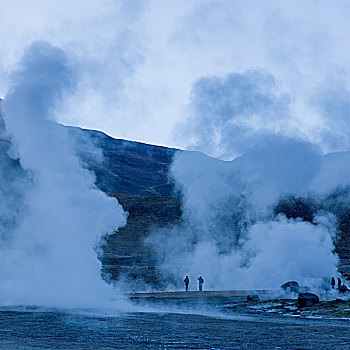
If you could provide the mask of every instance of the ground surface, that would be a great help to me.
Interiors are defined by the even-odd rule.
[[[231,291],[206,291],[200,292],[196,291],[182,292],[181,291],[173,292],[141,293],[130,293],[130,299],[134,302],[142,305],[145,302],[157,308],[169,305],[179,308],[185,308],[195,310],[201,310],[209,308],[219,311],[227,315],[238,314],[242,314],[256,316],[276,315],[277,316],[337,319],[350,319],[350,296],[348,292],[344,294],[333,291],[324,291],[319,294],[322,301],[310,307],[298,307],[298,293],[286,293],[282,290],[233,290]],[[247,301],[248,295],[251,300]]]
[[[279,317],[257,317],[233,315],[229,318],[212,317],[191,314],[161,313],[132,313],[115,316],[108,316],[66,313],[54,311],[48,312],[1,310],[0,315],[0,349],[7,349],[248,349],[253,350],[276,349],[350,349],[350,321],[335,321],[287,318]]]

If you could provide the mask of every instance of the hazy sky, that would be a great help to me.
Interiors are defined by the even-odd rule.
[[[350,2],[340,0],[277,1],[223,0],[74,0],[0,0],[0,96],[5,96],[10,84],[8,77],[19,61],[26,47],[34,41],[45,41],[64,50],[71,61],[77,86],[75,92],[67,96],[55,113],[57,120],[63,123],[101,130],[115,137],[183,148],[200,149],[217,156],[228,157],[244,152],[246,144],[264,135],[286,135],[311,141],[321,147],[323,152],[349,149],[350,79]]]

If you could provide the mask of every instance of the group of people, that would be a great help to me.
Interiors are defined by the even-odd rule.
[[[202,291],[203,287],[204,280],[202,276],[199,276],[198,279],[199,287],[199,291]],[[188,291],[189,282],[189,278],[187,275],[184,280],[185,286],[185,290]]]
[[[344,284],[343,285],[341,280],[338,276],[337,281],[337,287],[338,291],[342,293],[350,291],[349,290]],[[331,280],[331,286],[333,290],[335,287],[336,282],[334,277],[332,277]]]
[[[336,282],[334,277],[332,277],[331,280],[331,286],[333,290],[335,287]],[[337,281],[337,289],[339,289],[342,284],[341,280],[338,276]]]

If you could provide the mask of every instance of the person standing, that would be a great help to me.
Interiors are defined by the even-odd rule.
[[[338,276],[337,283],[337,289],[339,290],[342,284],[342,282],[340,278]]]
[[[184,280],[186,292],[188,291],[189,282],[189,278],[187,275]]]
[[[333,290],[335,286],[335,280],[333,276],[331,279],[331,284]]]
[[[202,291],[202,286],[204,282],[204,278],[203,280],[202,276],[199,276],[198,280],[199,282],[199,291]]]

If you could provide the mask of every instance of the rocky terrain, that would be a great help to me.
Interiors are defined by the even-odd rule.
[[[100,257],[103,265],[103,275],[108,280],[113,280],[123,277],[137,289],[144,288],[145,283],[152,287],[157,286],[158,288],[162,286],[161,276],[157,268],[155,250],[151,249],[143,244],[145,238],[153,227],[162,227],[172,224],[176,224],[180,222],[181,218],[181,206],[179,197],[158,197],[152,196],[148,197],[142,196],[119,194],[114,195],[129,215],[127,225],[119,229],[117,233],[106,237],[103,246],[103,250],[104,254]]]
[[[174,185],[169,175],[169,167],[172,162],[175,152],[180,150],[119,139],[115,139],[101,132],[97,131],[70,127],[69,129],[74,139],[78,140],[76,147],[79,155],[87,165],[96,174],[96,182],[99,188],[105,192],[114,194],[118,193],[145,196],[169,196],[173,195]],[[102,152],[100,157],[94,153],[96,149]]]
[[[349,319],[350,317],[349,300],[338,299],[327,301],[322,301],[313,306],[303,308],[299,307],[297,299],[277,299],[262,301],[255,301],[236,303],[227,303],[222,306],[229,311],[238,312],[239,311],[252,314],[259,314],[278,315],[298,317],[330,318],[345,319]]]

